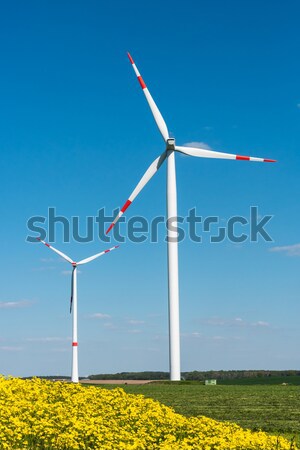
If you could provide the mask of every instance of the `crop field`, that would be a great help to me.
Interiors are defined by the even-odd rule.
[[[295,436],[298,443],[300,435],[300,386],[267,385],[243,386],[239,385],[225,386],[206,386],[196,383],[181,383],[177,384],[159,383],[151,383],[143,385],[126,385],[121,387],[128,393],[141,394],[159,401],[167,406],[171,406],[179,413],[188,417],[203,415],[217,420],[234,422],[245,428],[267,431],[273,434],[279,434],[291,438]]]

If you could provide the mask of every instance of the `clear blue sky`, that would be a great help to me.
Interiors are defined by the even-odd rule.
[[[267,228],[274,242],[233,244],[227,240],[219,244],[211,244],[206,234],[201,245],[187,239],[180,244],[180,291],[182,370],[237,369],[299,369],[300,311],[299,168],[300,72],[299,1],[221,1],[149,2],[45,1],[11,1],[1,6],[0,29],[1,81],[0,85],[1,229],[0,373],[18,375],[69,374],[71,365],[71,319],[69,313],[70,274],[68,265],[42,245],[26,243],[27,221],[31,216],[46,216],[49,207],[55,207],[57,214],[67,217],[78,216],[84,234],[86,216],[96,216],[99,209],[105,207],[108,214],[123,204],[148,166],[165,148],[126,55],[130,51],[178,144],[201,142],[215,150],[278,159],[277,165],[193,158],[177,155],[178,213],[184,217],[194,206],[201,217],[216,215],[225,223],[233,215],[249,216],[250,206],[258,206],[260,215],[274,215]],[[79,275],[79,375],[106,372],[148,370],[168,370],[168,333],[165,231],[160,228],[159,243],[125,244],[118,250],[84,267]],[[161,169],[126,213],[128,218],[138,214],[150,219],[165,213],[165,167]],[[112,246],[95,240],[89,243],[65,242],[58,227],[54,245],[77,260]]]

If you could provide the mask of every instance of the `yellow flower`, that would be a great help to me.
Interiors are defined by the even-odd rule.
[[[139,395],[126,394],[122,389],[109,390],[66,383],[45,381],[37,378],[30,380],[0,377],[0,450],[112,450],[255,450],[291,450],[291,445],[287,440],[263,433],[245,430],[233,423],[216,421],[205,417],[187,418],[175,413],[173,409]]]

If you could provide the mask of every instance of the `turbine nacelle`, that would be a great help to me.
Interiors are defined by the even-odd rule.
[[[169,151],[175,150],[175,138],[168,138],[166,142],[166,150]]]
[[[103,251],[92,256],[86,258],[77,262],[74,261],[68,256],[59,250],[58,250],[46,242],[39,238],[36,239],[45,245],[60,256],[66,261],[71,264],[73,268],[72,272],[71,289],[71,294],[70,313],[72,310],[72,304],[73,294],[74,284],[75,268],[76,268],[80,265],[82,265],[88,263],[101,256],[119,247],[120,246],[115,246],[109,249]]]

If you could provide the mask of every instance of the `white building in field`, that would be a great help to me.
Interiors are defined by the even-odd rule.
[[[217,385],[217,380],[215,379],[211,379],[209,380],[205,380],[205,385]]]

